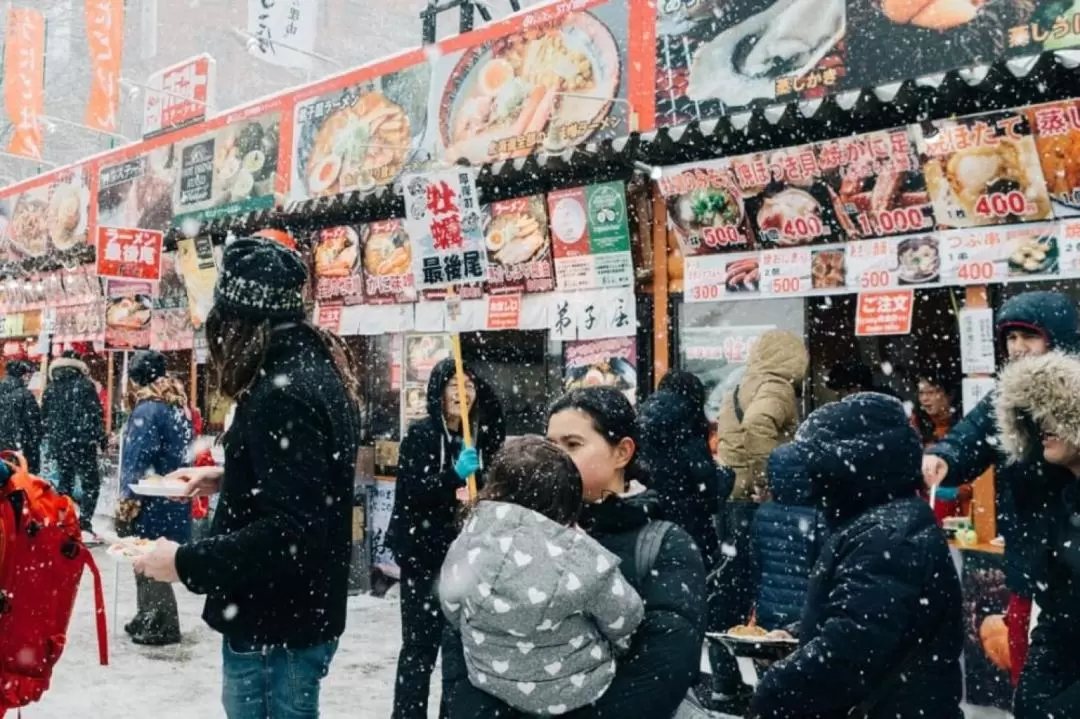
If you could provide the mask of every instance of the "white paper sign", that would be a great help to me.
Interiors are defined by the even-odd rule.
[[[964,378],[962,382],[962,397],[963,411],[965,415],[972,411],[979,402],[988,394],[994,390],[995,382],[994,378],[983,378]]]
[[[306,0],[248,0],[248,33],[256,40],[249,46],[249,52],[256,57],[277,66],[304,69],[310,68],[315,44],[317,24],[317,3]]]
[[[963,374],[993,374],[996,368],[994,340],[993,311],[988,308],[969,308],[961,310],[959,320],[960,327],[961,359]]]
[[[487,257],[482,218],[476,186],[476,169],[457,167],[452,169],[410,174],[403,176],[406,213],[404,225],[412,247],[414,283],[418,290],[436,289],[483,282],[487,279]]]
[[[999,228],[978,229],[947,232],[940,235],[941,268],[941,281],[948,285],[961,285],[982,284],[1004,281],[1008,276],[1008,269],[1004,231]]]

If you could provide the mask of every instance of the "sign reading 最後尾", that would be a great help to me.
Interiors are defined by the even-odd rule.
[[[126,228],[98,227],[96,252],[97,258],[97,274],[101,277],[158,281],[161,277],[161,260],[163,241],[163,232]]]
[[[481,214],[475,181],[476,171],[468,168],[455,169],[408,175],[404,178],[406,214],[405,228],[414,248],[413,271],[417,288],[421,290],[436,289],[486,281],[487,265]]]

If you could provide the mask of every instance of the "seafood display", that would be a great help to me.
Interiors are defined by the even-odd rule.
[[[1010,277],[1014,277],[1037,274],[1053,274],[1057,272],[1059,255],[1057,239],[1051,235],[1032,236],[1028,235],[1010,240],[1008,263]]]
[[[837,250],[819,250],[812,253],[811,269],[812,287],[816,289],[836,289],[845,287],[846,281],[846,257],[844,249]]]
[[[777,193],[764,198],[756,216],[756,222],[760,240],[779,246],[792,246],[809,244],[827,232],[827,226],[822,217],[822,206],[809,192],[796,188],[787,188]]]
[[[760,281],[760,260],[756,257],[735,260],[726,264],[724,281],[726,292],[731,293],[753,293],[759,291]]]
[[[536,26],[466,52],[454,69],[440,105],[440,123],[449,161],[459,158],[485,159],[493,155],[525,154],[542,141],[551,150],[581,141],[600,128],[592,126],[604,120],[615,97],[621,73],[618,47],[610,30],[590,13],[576,13],[557,25]],[[507,152],[499,150],[500,141],[526,137],[527,141]]]
[[[378,91],[373,90],[358,95],[352,103],[338,109],[326,117],[316,131],[306,163],[307,172],[306,183],[312,197],[333,195],[354,190],[367,191],[392,179],[405,166],[410,150],[411,125],[409,117],[404,108]]]
[[[937,281],[939,277],[941,262],[938,239],[932,236],[922,236],[902,240],[897,247],[897,274],[902,284],[921,284]]]

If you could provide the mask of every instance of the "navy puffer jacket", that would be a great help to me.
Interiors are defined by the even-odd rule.
[[[1047,524],[1044,519],[1051,510],[1049,503],[1072,478],[1067,471],[1049,464],[1039,457],[1009,464],[1001,453],[992,394],[988,395],[950,431],[944,439],[929,450],[928,454],[939,456],[949,464],[949,470],[943,485],[956,486],[973,481],[991,467],[995,467],[995,497],[998,533],[1005,539],[1004,565],[1007,585],[1010,591],[1025,597],[1033,596],[1038,578],[1035,563],[1046,541]],[[1006,302],[997,316],[997,329],[1000,340],[1012,328],[1022,328],[1042,334],[1054,350],[1073,351],[1077,346],[1077,315],[1070,298],[1055,292],[1031,292],[1019,295]]]
[[[861,393],[815,411],[797,433],[794,445],[806,464],[814,501],[823,511],[831,532],[812,575],[796,653],[772,667],[758,685],[749,715],[759,719],[835,719],[851,716],[885,719],[916,717],[959,719],[962,679],[959,659],[963,642],[960,583],[944,537],[928,505],[914,495],[920,484],[921,444],[899,400],[875,393]]]
[[[768,461],[767,470],[772,499],[762,505],[755,514],[752,532],[752,547],[758,579],[756,617],[758,624],[768,629],[786,628],[800,619],[806,599],[811,571],[828,534],[822,513],[810,505],[811,485],[798,449],[789,443],[774,450]]]

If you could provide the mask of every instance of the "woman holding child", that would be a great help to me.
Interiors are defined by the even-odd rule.
[[[697,677],[706,622],[705,572],[699,550],[682,528],[655,524],[660,502],[645,486],[637,454],[634,410],[622,394],[610,388],[592,387],[567,393],[550,408],[546,443],[534,438],[510,445],[493,463],[493,476],[444,565],[439,596],[454,628],[444,648],[444,685],[451,690],[450,715],[457,718],[563,715],[579,719],[623,716],[672,717]],[[508,537],[510,562],[503,577],[482,561],[484,548],[500,550]],[[546,579],[541,568],[561,560],[574,553],[573,567],[589,556],[588,566]],[[658,540],[651,566],[637,566],[637,559],[650,563],[638,541],[643,537]],[[593,589],[593,595],[579,597],[569,574]],[[495,657],[488,637],[511,650],[507,657]],[[478,583],[461,580],[469,572],[494,579]],[[515,543],[527,541],[545,551],[515,548]],[[573,636],[564,638],[564,622],[571,622]],[[511,514],[523,518],[517,526],[507,526]],[[515,564],[527,557],[526,575]],[[503,676],[516,678],[510,685],[501,681]],[[557,561],[549,548],[564,554]],[[556,446],[573,460],[568,464]],[[544,660],[530,660],[534,651]],[[580,507],[573,498],[580,491]]]

